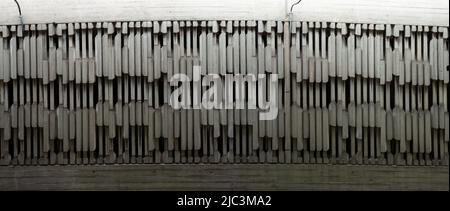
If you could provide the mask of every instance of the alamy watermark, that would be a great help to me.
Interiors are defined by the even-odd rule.
[[[266,89],[261,87],[257,89],[257,82],[262,82],[266,81],[266,74],[225,74],[225,83],[218,74],[213,74],[201,75],[201,66],[194,66],[192,78],[185,74],[175,74],[169,79],[170,85],[176,87],[170,96],[170,106],[175,109],[220,109],[259,109],[259,120],[272,120],[276,118],[278,114],[277,98],[278,90],[278,74],[270,74],[270,78],[268,84],[269,90],[268,101],[265,99]],[[247,82],[247,89],[244,88]],[[191,88],[191,83],[193,87]]]

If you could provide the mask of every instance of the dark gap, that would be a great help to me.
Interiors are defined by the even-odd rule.
[[[53,84],[54,96],[54,102],[55,110],[56,108],[59,104],[59,95],[60,91],[63,92],[61,91],[63,90],[59,90],[59,79],[60,81],[59,77],[53,82],[50,83]]]

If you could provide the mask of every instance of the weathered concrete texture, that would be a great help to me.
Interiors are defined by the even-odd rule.
[[[321,165],[261,165],[231,164],[229,165],[141,165],[55,166],[13,167],[0,167],[0,190],[445,190],[449,191],[449,166],[427,167],[385,166]]]

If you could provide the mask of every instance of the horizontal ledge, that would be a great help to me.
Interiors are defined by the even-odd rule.
[[[396,166],[337,165],[311,164],[292,165],[264,164],[219,164],[215,165],[207,164],[179,164],[159,165],[105,165],[83,166],[41,166],[19,167],[0,167],[0,190],[7,190],[445,190],[449,191],[449,182],[448,178],[449,172],[448,166],[418,167]]]
[[[219,0],[155,0],[151,1],[139,0],[130,1],[122,0],[111,1],[107,0],[77,0],[69,2],[65,0],[20,0],[23,19],[23,24],[56,23],[92,22],[133,21],[168,20],[286,20],[289,8],[297,0],[229,0],[225,1]],[[373,1],[369,0],[304,0],[293,9],[293,21],[319,21],[357,23],[390,24],[449,26],[449,3],[445,0],[418,0],[414,1],[400,0]],[[19,24],[18,9],[14,1],[9,0],[2,3],[2,11],[0,15],[0,25]]]

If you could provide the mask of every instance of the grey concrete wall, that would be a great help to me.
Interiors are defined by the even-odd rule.
[[[288,9],[297,0],[229,0],[225,1],[219,0],[154,0],[150,1],[142,0],[76,0],[72,1],[60,0],[19,0],[22,8],[25,23],[50,23],[124,21],[173,20],[285,20]],[[304,0],[293,9],[293,20],[302,21],[318,21],[354,23],[393,24],[422,25],[448,26],[449,4],[447,0],[386,0],[382,1],[360,0]],[[3,0],[1,3],[0,24],[18,24],[18,14],[16,6],[13,0]]]
[[[0,167],[0,190],[366,190],[449,190],[448,167],[413,167],[359,166],[303,165],[243,165],[133,165],[95,166],[51,166],[29,167]]]

